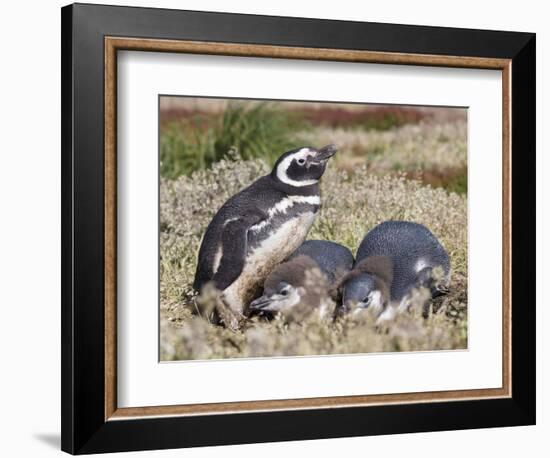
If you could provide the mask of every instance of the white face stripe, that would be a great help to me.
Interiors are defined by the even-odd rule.
[[[250,226],[250,230],[257,232],[269,224],[271,219],[277,214],[282,213],[286,213],[288,209],[292,207],[297,203],[307,203],[313,205],[320,205],[320,197],[315,195],[311,196],[307,196],[293,195],[284,198],[280,201],[275,204],[268,212],[269,218],[251,227]]]
[[[383,309],[383,304],[381,291],[376,290],[371,293],[371,299],[369,308],[371,307],[375,314],[379,314],[381,313]]]
[[[303,148],[293,154],[288,156],[278,165],[276,173],[277,176],[280,181],[291,186],[300,187],[312,185],[319,181],[314,179],[304,180],[300,181],[289,178],[286,172],[288,168],[294,159],[305,159],[309,156],[314,156],[316,152],[308,148]]]
[[[265,307],[264,310],[276,312],[282,312],[287,311],[299,303],[301,299],[298,289],[292,286],[288,289],[289,293],[287,296],[282,296],[278,294],[273,295],[272,298],[274,299],[272,303]]]
[[[353,316],[359,315],[365,313],[369,313],[378,318],[384,311],[384,304],[381,291],[377,290],[372,290],[374,291],[370,292],[368,297],[371,299],[366,302],[360,302],[354,309],[352,315]]]
[[[305,147],[303,148],[302,148],[291,156],[298,158],[296,159],[302,158],[306,158],[309,156],[313,156],[317,153],[309,148]]]

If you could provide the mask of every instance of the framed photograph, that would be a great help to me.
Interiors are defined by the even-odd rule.
[[[535,424],[535,34],[525,33],[76,4],[62,10],[62,450],[77,454]]]

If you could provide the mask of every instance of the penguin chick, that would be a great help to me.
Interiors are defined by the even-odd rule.
[[[413,295],[419,288],[427,288],[430,292],[429,297],[435,297],[448,292],[450,269],[450,262],[448,254],[433,234],[422,224],[404,221],[387,221],[377,226],[367,233],[360,245],[357,254],[357,265],[350,277],[344,283],[343,305],[344,311],[356,304],[362,304],[359,308],[366,308],[373,304],[373,310],[381,320],[392,318],[396,313],[408,310]],[[367,276],[363,275],[365,269],[364,265],[373,262],[379,265],[374,269],[366,269]],[[436,271],[442,271],[441,278],[437,279]],[[381,261],[380,257],[384,257],[388,261]],[[390,266],[391,276],[387,274]],[[379,263],[385,262],[385,268]],[[367,299],[370,294],[370,303]]]
[[[307,255],[299,255],[279,265],[269,274],[264,284],[264,294],[250,304],[251,311],[260,312],[268,312],[273,315],[282,315],[286,321],[300,321],[317,311],[321,319],[330,313],[331,301],[329,297],[329,285],[327,277],[316,262]]]
[[[318,269],[324,276],[323,282],[331,289],[327,291],[327,294],[336,300],[334,289],[338,279],[350,271],[353,267],[354,261],[354,257],[349,249],[335,242],[322,240],[307,240],[290,255],[287,261],[291,261],[304,256],[314,261],[315,265],[311,266]],[[266,309],[263,310],[259,309],[265,316],[269,311]],[[266,280],[266,285],[271,281],[272,274]],[[290,268],[301,265],[290,263]],[[259,310],[254,307],[253,311]],[[279,274],[274,272],[273,275]],[[288,299],[283,297],[282,299]]]
[[[343,304],[338,313],[353,311],[357,313],[365,309],[368,309],[377,316],[381,314],[389,303],[391,295],[390,294],[393,277],[393,266],[390,258],[386,256],[371,256],[357,263],[353,270],[344,276],[341,280],[343,287]]]
[[[304,241],[321,205],[318,183],[325,170],[327,162],[338,151],[334,145],[328,145],[320,149],[305,147],[286,152],[277,160],[271,173],[262,177],[229,199],[217,212],[207,228],[200,246],[196,273],[193,287],[200,292],[207,282],[212,282],[217,289],[223,292],[223,300],[235,315],[240,316],[246,313],[245,307],[258,293],[265,279],[274,267],[285,259]]]
[[[318,267],[327,278],[329,284],[333,285],[336,280],[352,270],[355,261],[353,255],[349,249],[335,242],[323,240],[307,240],[290,255],[289,260],[302,255],[308,256],[317,263]]]

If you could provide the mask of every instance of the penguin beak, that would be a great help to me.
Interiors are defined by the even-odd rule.
[[[338,150],[336,146],[332,144],[330,144],[318,150],[316,156],[315,154],[314,161],[317,163],[324,163],[330,159],[337,151]]]
[[[273,302],[273,297],[269,297],[265,295],[256,299],[252,302],[250,304],[250,309],[253,310],[261,310],[263,309]]]

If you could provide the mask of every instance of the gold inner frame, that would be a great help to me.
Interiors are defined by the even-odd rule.
[[[104,37],[104,103],[104,156],[105,268],[105,384],[104,409],[106,421],[157,416],[172,416],[218,414],[281,410],[314,409],[404,403],[414,403],[467,400],[511,397],[511,148],[511,59],[505,59],[396,53],[350,50],[188,41],[114,37]],[[117,108],[117,50],[160,52],[312,60],[474,68],[500,70],[502,74],[502,174],[503,282],[502,298],[503,316],[502,341],[502,376],[503,384],[501,388],[421,392],[394,394],[363,395],[235,402],[118,408],[117,401],[116,271],[117,228],[116,224],[117,200],[116,112]]]

